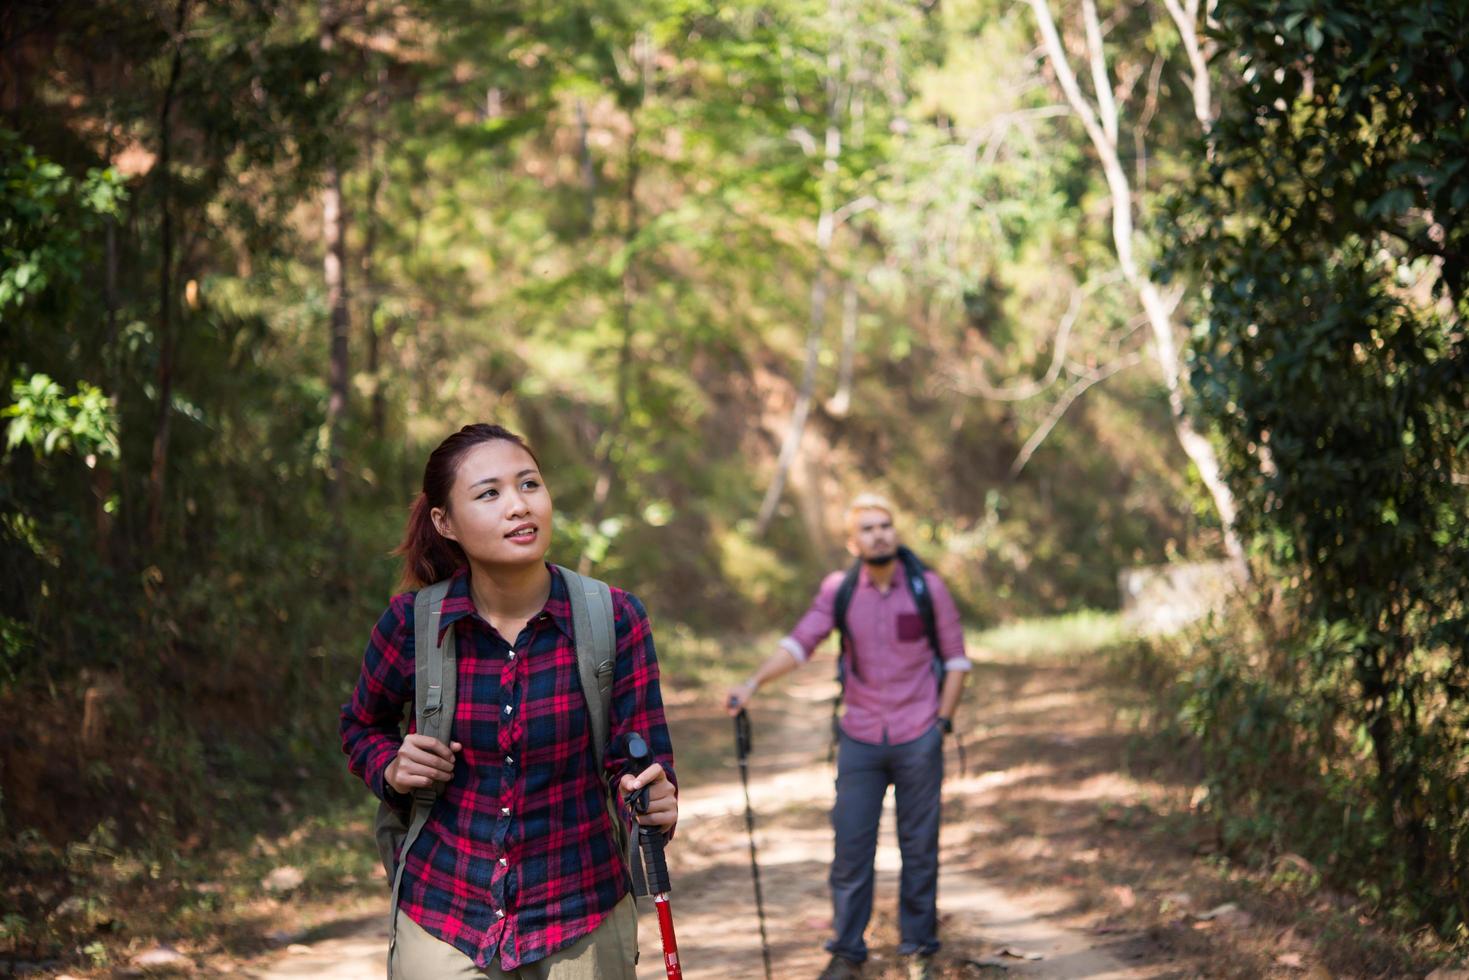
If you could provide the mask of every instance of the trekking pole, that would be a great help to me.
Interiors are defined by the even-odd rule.
[[[766,980],[771,980],[772,974],[770,950],[767,938],[761,884],[758,866],[754,833],[754,817],[750,799],[748,783],[748,758],[752,745],[750,722],[746,711],[742,707],[735,716],[734,723],[738,763],[745,795],[745,819],[749,843],[751,867],[761,940],[764,969]]]
[[[664,851],[665,837],[661,827],[636,824],[639,848],[631,867],[635,896],[651,895],[654,900],[662,943],[664,966],[669,980],[683,980],[669,900],[671,888]],[[651,763],[651,753],[645,740],[636,733],[628,733],[624,739],[625,771],[636,776]],[[627,797],[627,803],[637,814],[646,814],[648,806],[648,787],[644,786]]]

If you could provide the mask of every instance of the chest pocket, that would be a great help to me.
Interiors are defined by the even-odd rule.
[[[900,642],[916,642],[925,638],[925,631],[922,618],[918,613],[899,613],[896,620],[897,637]]]

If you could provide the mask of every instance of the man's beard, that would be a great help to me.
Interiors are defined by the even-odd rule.
[[[893,562],[897,555],[896,550],[883,554],[866,556],[862,559],[866,565],[877,567],[883,567]]]

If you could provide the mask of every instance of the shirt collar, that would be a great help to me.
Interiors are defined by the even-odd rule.
[[[454,573],[442,607],[438,640],[442,643],[444,632],[458,620],[476,612],[472,597],[469,565],[461,565]],[[541,613],[548,615],[556,627],[569,637],[573,636],[569,595],[563,576],[556,565],[547,562],[551,575],[551,589]]]
[[[893,589],[906,584],[906,572],[902,562],[899,558],[895,557],[893,563],[895,567],[893,577],[890,581],[889,592]],[[869,573],[869,568],[866,562],[862,562],[858,582],[859,586],[865,586],[877,589]]]

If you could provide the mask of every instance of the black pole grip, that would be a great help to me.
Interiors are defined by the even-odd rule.
[[[665,838],[661,828],[639,825],[639,844],[644,866],[646,883],[649,894],[665,894],[671,892],[671,886],[664,848]]]
[[[624,772],[637,777],[650,764],[651,752],[645,740],[637,732],[630,732],[623,737],[623,748],[625,759]],[[649,787],[645,786],[627,796],[627,803],[635,813],[643,814],[647,812]]]
[[[748,760],[752,747],[752,739],[750,722],[747,713],[744,709],[740,709],[734,719],[734,723],[738,763],[742,765]]]

